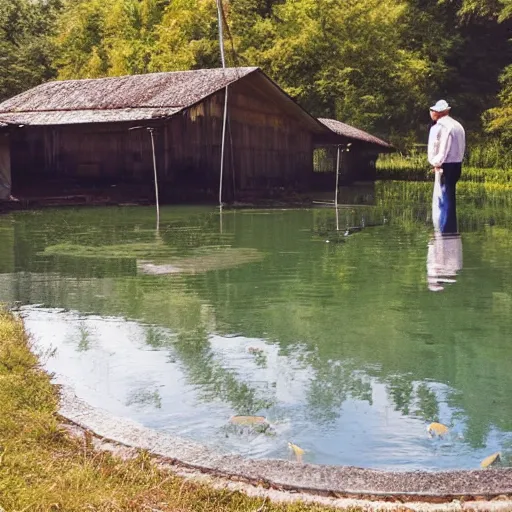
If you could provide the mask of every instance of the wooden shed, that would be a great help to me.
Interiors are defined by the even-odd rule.
[[[45,83],[0,104],[0,121],[9,125],[11,175],[13,192],[20,195],[55,195],[87,190],[88,194],[103,193],[152,198],[153,176],[153,153],[148,128],[154,128],[155,151],[161,198],[168,201],[216,197],[219,184],[224,98],[229,87],[228,114],[224,166],[225,200],[233,200],[245,194],[264,195],[275,189],[307,191],[314,179],[313,152],[316,144],[331,144],[346,140],[325,123],[310,115],[258,68],[210,69],[95,79],[59,81]]]
[[[331,130],[332,134],[317,141],[314,157],[315,183],[316,188],[322,188],[323,183],[327,181],[328,187],[332,187],[332,180],[326,174],[335,172],[337,155],[337,148],[341,139],[343,149],[340,168],[340,183],[351,183],[355,181],[374,181],[376,177],[376,161],[380,153],[387,153],[395,151],[394,147],[387,142],[371,134],[342,122],[332,119],[319,118],[320,122]]]

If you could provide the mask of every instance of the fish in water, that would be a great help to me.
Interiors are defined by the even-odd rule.
[[[262,416],[232,416],[229,421],[230,426],[229,430],[237,434],[241,434],[245,433],[250,434],[257,434],[274,435],[274,431],[268,420]]]
[[[490,467],[495,464],[501,461],[501,456],[500,452],[497,452],[487,457],[481,462],[480,466],[484,469]]]
[[[303,456],[305,452],[303,449],[296,445],[290,442],[288,442],[288,446],[294,454],[296,456],[297,462],[302,462],[302,456]]]
[[[434,422],[427,427],[427,431],[430,436],[432,437],[435,435],[442,437],[448,433],[449,429],[446,425],[440,423]]]
[[[230,419],[230,423],[237,425],[244,426],[248,426],[261,425],[268,424],[267,419],[262,416],[232,416]]]

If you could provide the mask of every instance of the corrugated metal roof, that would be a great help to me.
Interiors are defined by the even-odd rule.
[[[58,81],[48,82],[7,100],[0,104],[0,118],[8,122],[36,125],[88,123],[97,122],[144,120],[168,116],[198,102],[228,85],[257,70],[256,66],[243,68],[210,69],[125,76],[96,79]]]
[[[394,147],[385,141],[374,136],[366,132],[339,121],[333,119],[319,118],[319,121],[335,133],[342,136],[353,139],[363,141],[369,143],[378,145],[390,149]]]

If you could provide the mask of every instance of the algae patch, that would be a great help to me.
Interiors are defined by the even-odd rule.
[[[145,260],[137,261],[137,270],[141,273],[153,275],[161,275],[177,273],[198,273],[231,268],[245,264],[261,261],[265,255],[256,249],[248,248],[222,248],[207,251],[195,252],[192,256],[181,258],[175,258],[168,262],[157,262]]]
[[[161,241],[154,242],[137,242],[121,244],[94,246],[65,243],[48,246],[40,254],[46,256],[62,256],[78,258],[94,258],[117,259],[131,259],[146,258],[150,259],[167,258],[176,250]]]
[[[210,246],[196,249],[188,256],[176,256],[176,249],[159,241],[149,243],[143,242],[123,244],[98,246],[86,246],[66,243],[54,245],[47,247],[40,254],[44,256],[68,257],[72,258],[129,259],[137,261],[137,271],[142,274],[155,275],[162,275],[178,273],[200,273],[209,271],[226,269],[249,263],[261,261],[264,257],[263,253],[253,248],[235,248],[227,246]]]

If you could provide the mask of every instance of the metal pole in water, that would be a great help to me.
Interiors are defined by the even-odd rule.
[[[335,201],[335,206],[337,209],[338,205],[338,197],[339,177],[340,163],[341,147],[339,144],[337,147],[337,153],[336,174],[336,180]]]
[[[226,133],[228,98],[228,86],[226,86],[225,91],[224,105],[223,122],[222,134],[221,151],[219,186],[219,205],[222,209],[223,182],[224,166],[225,139]],[[217,0],[218,21],[219,31],[219,40],[221,56],[221,60],[223,69],[226,68],[224,48],[223,27],[222,4],[222,0]]]
[[[158,177],[157,173],[156,156],[155,152],[154,133],[154,128],[148,128],[151,138],[152,150],[153,162],[154,174],[155,196],[156,202],[157,224],[157,232],[159,229],[160,215],[159,200]]]
[[[226,86],[225,91],[224,105],[223,122],[222,134],[221,151],[220,173],[219,186],[219,205],[222,209],[222,201],[223,183],[224,165],[225,143],[226,131],[227,119],[228,97],[228,86]]]

